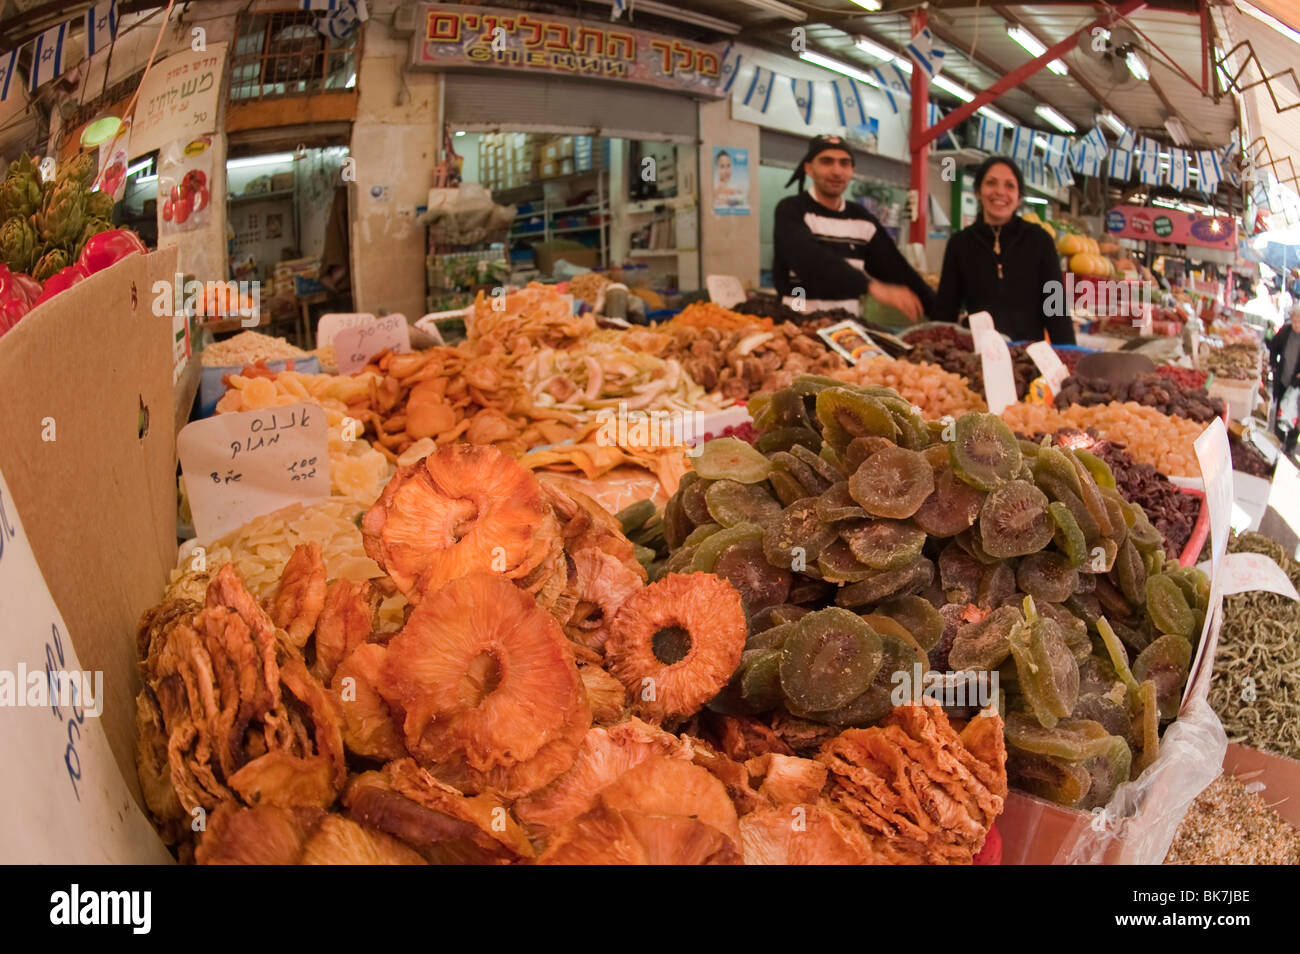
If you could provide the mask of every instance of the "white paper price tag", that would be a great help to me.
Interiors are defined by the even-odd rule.
[[[211,541],[261,515],[301,501],[327,498],[330,491],[327,421],[324,410],[315,404],[303,403],[254,411],[224,414],[190,423],[177,436],[177,447],[198,540]]]
[[[1047,341],[1036,341],[1029,345],[1026,350],[1043,376],[1045,382],[1054,395],[1059,394],[1062,383],[1069,375],[1068,369]]]
[[[371,358],[385,350],[390,350],[396,353],[407,353],[411,351],[409,325],[402,314],[392,314],[339,331],[334,340],[338,370],[341,375],[349,375],[361,370]]]
[[[0,616],[5,622],[5,638],[0,643],[0,762],[8,767],[6,782],[0,789],[0,843],[6,864],[165,864],[171,860],[152,827],[135,804],[114,759],[99,717],[104,705],[104,674],[82,670],[64,620],[49,593],[4,478],[0,473]]]
[[[1248,553],[1226,554],[1220,568],[1220,583],[1221,595],[1225,597],[1236,594],[1253,591],[1268,591],[1300,602],[1300,597],[1290,579],[1274,560],[1264,554]],[[1197,568],[1210,575],[1211,562],[1207,560]]]
[[[730,308],[745,301],[747,296],[743,285],[738,277],[729,275],[709,275],[706,280],[706,285],[711,302],[725,308]]]
[[[987,312],[978,312],[969,316],[969,326],[977,351],[982,337],[990,334],[997,335],[992,316]]]
[[[1221,610],[1224,579],[1222,568],[1231,524],[1233,501],[1233,476],[1228,432],[1221,418],[1215,418],[1196,440],[1194,445],[1202,475],[1209,517],[1211,544],[1209,608],[1183,699],[1184,703],[1194,694],[1208,693],[1210,673],[1205,661],[1212,658],[1217,640],[1217,629],[1213,623]]]
[[[335,338],[340,331],[365,323],[373,322],[376,317],[371,313],[332,313],[322,315],[318,322],[316,334],[316,343],[318,348],[325,347],[334,343]]]

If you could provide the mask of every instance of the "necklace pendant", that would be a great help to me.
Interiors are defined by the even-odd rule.
[[[998,275],[999,279],[1003,279],[1003,266],[1000,261],[997,265]]]

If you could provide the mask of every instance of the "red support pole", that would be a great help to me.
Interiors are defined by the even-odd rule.
[[[912,215],[909,232],[909,242],[925,244],[927,231],[929,139],[925,137],[928,119],[928,108],[929,76],[919,65],[914,62],[911,77],[911,133],[909,139],[911,149],[910,188],[913,200]],[[928,18],[927,10],[923,7],[910,13],[912,36],[926,28]]]

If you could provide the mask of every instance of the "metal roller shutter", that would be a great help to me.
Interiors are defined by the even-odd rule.
[[[761,163],[794,169],[808,149],[808,137],[799,137],[763,128],[760,135],[760,147]],[[850,146],[855,162],[855,174],[903,188],[909,188],[909,164],[866,152]]]
[[[648,88],[547,77],[488,74],[448,74],[444,74],[446,82],[445,107],[446,120],[455,126],[473,131],[492,131],[502,129],[602,135],[606,137],[691,143],[697,142],[698,106],[693,98]]]

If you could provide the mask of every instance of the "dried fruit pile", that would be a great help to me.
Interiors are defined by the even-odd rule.
[[[884,387],[853,388],[825,378],[797,378],[792,386],[751,402],[759,435],[754,447],[728,438],[707,443],[664,512],[668,572],[711,572],[737,587],[751,628],[739,671],[712,707],[728,714],[760,716],[797,752],[817,748],[846,726],[871,726],[889,714],[898,680],[929,668],[996,675],[1006,691],[1009,772],[1020,787],[1070,806],[1103,806],[1117,787],[1155,760],[1159,726],[1175,717],[1208,597],[1208,583],[1195,569],[1165,568],[1164,540],[1139,507],[1124,500],[1106,463],[1090,453],[1018,441],[1000,417],[968,413],[950,425],[925,423],[900,395]],[[973,715],[963,684],[958,713]]]
[[[1254,446],[1229,430],[1229,439],[1233,470],[1242,472],[1253,476],[1271,479],[1273,475],[1275,465],[1270,464],[1265,456]]]
[[[983,399],[968,387],[965,379],[935,365],[877,356],[840,371],[831,372],[832,377],[857,385],[873,385],[891,388],[919,409],[926,420],[936,420],[947,415],[956,416],[972,411],[986,411],[987,406]]]
[[[1177,382],[1184,387],[1193,390],[1204,390],[1209,377],[1207,372],[1195,369],[1171,365],[1161,365],[1156,368],[1156,373],[1162,376],[1167,377]]]
[[[388,576],[369,580],[330,579],[319,545],[299,545],[260,606],[228,564],[208,579],[192,576],[141,622],[137,762],[145,800],[162,834],[181,859],[209,863],[761,863],[970,862],[1002,807],[1006,786],[1001,721],[994,713],[956,731],[938,705],[894,709],[878,727],[828,735],[815,758],[798,758],[778,735],[755,721],[700,711],[730,683],[748,638],[741,593],[714,573],[670,574],[650,585],[620,522],[583,497],[542,483],[508,456],[491,447],[451,444],[397,474],[361,522],[364,546]],[[413,607],[396,631],[376,621],[379,599],[400,591]],[[643,506],[623,516],[637,538],[655,543],[655,518]],[[197,833],[189,823],[201,808],[208,825]]]
[[[1065,409],[1071,404],[1088,406],[1118,402],[1131,402],[1158,410],[1165,414],[1204,423],[1224,415],[1224,405],[1222,400],[1211,396],[1202,388],[1195,389],[1186,387],[1167,375],[1152,373],[1138,376],[1123,385],[1117,385],[1107,379],[1073,375],[1065,379],[1055,401],[1057,409]]]
[[[1050,433],[1063,429],[1075,428],[1095,433],[1102,438],[1123,444],[1133,459],[1152,465],[1162,474],[1173,476],[1199,476],[1200,472],[1193,443],[1205,426],[1183,418],[1170,417],[1154,409],[1131,403],[1112,403],[1087,407],[1072,405],[1062,410],[1042,405],[1019,403],[1005,409],[1002,416],[1014,431],[1025,434]]]
[[[1256,343],[1247,343],[1225,344],[1218,347],[1206,346],[1201,349],[1198,356],[1199,369],[1220,378],[1251,381],[1258,379],[1264,367],[1262,352]]]

